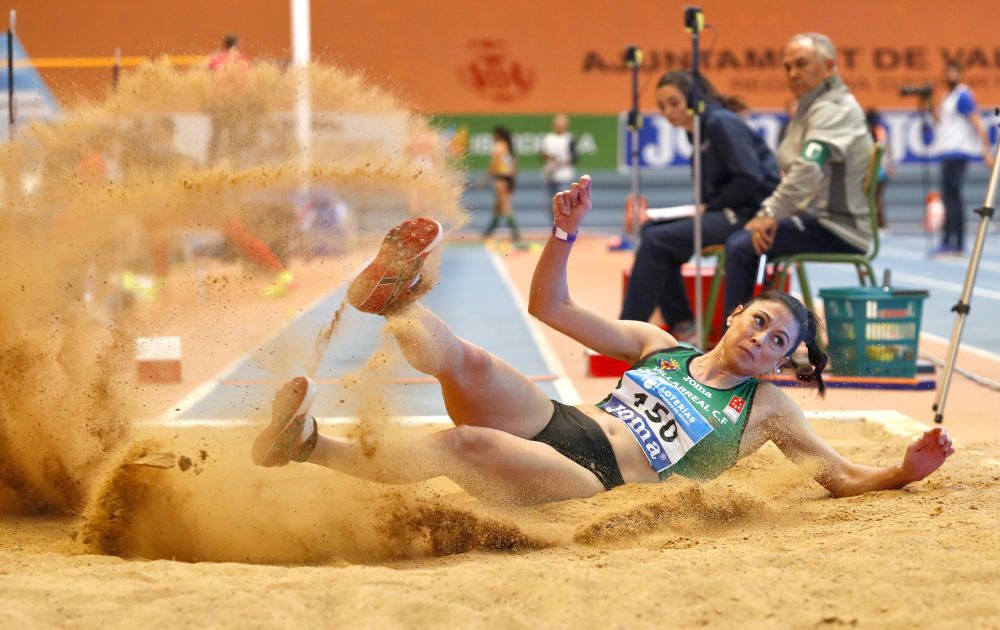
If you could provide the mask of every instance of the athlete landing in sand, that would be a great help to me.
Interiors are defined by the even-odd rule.
[[[632,366],[612,393],[597,405],[570,407],[548,399],[542,389],[503,360],[452,333],[445,323],[417,301],[423,262],[442,238],[442,227],[430,218],[406,221],[389,232],[377,257],[352,284],[347,295],[355,309],[385,316],[403,354],[416,369],[439,380],[447,410],[455,427],[388,447],[393,451],[375,459],[366,456],[360,444],[348,439],[320,435],[315,420],[308,413],[317,385],[301,376],[285,384],[275,397],[271,424],[256,438],[252,459],[261,466],[281,466],[291,461],[316,463],[354,476],[386,483],[408,483],[445,475],[477,497],[505,502],[531,503],[587,497],[625,483],[656,482],[673,474],[702,479],[715,477],[770,440],[793,461],[814,461],[814,479],[836,497],[899,487],[922,479],[940,467],[953,452],[951,440],[940,428],[930,429],[908,446],[900,464],[875,468],[848,461],[815,434],[798,406],[775,385],[755,378],[777,366],[804,341],[814,370],[802,377],[823,387],[821,374],[828,358],[815,344],[817,321],[798,300],[781,292],[766,292],[730,313],[728,330],[716,347],[705,354],[678,344],[672,336],[650,323],[609,319],[572,299],[567,285],[567,262],[580,225],[591,208],[591,181],[587,175],[553,198],[554,228],[533,275],[529,313],[598,353],[623,359]]]

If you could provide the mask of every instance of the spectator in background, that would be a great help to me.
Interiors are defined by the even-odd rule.
[[[216,52],[209,57],[208,64],[208,69],[214,71],[226,66],[249,67],[249,60],[239,51],[238,46],[239,41],[237,36],[232,34],[228,34],[224,36],[222,43],[222,49]]]
[[[732,234],[739,231],[777,184],[780,177],[775,159],[762,137],[747,125],[739,115],[723,106],[724,100],[705,79],[701,78],[701,90],[706,99],[706,107],[701,117],[702,189],[703,211],[701,221],[703,246],[720,245]],[[643,227],[620,317],[624,320],[648,321],[657,306],[673,337],[681,341],[695,341],[696,329],[680,268],[694,254],[693,217],[661,223],[648,223]],[[688,98],[695,80],[689,71],[671,71],[663,75],[658,82],[656,97],[661,112],[671,125],[684,129],[691,138],[695,119],[688,107]]]
[[[994,157],[971,89],[961,82],[963,70],[958,62],[949,62],[946,67],[944,81],[948,90],[944,96],[936,113],[935,153],[941,158],[941,185],[945,214],[944,230],[941,243],[935,253],[949,255],[961,254],[964,249],[965,220],[962,193],[968,161],[981,156],[988,168],[992,166]]]
[[[884,203],[884,192],[889,179],[895,175],[895,168],[892,160],[890,143],[888,142],[887,129],[883,123],[880,113],[875,108],[871,108],[866,111],[866,122],[874,143],[884,148],[876,183],[875,198],[878,226],[880,230],[887,228],[887,224]]]
[[[261,95],[255,93],[247,75],[251,61],[238,50],[238,37],[230,34],[223,37],[223,48],[210,56],[206,66],[214,76],[214,88],[208,96],[206,109],[211,121],[211,136],[209,141],[207,161],[210,165],[221,159],[225,159],[232,163],[253,159],[257,142],[257,135],[265,108]]]
[[[740,95],[727,95],[722,97],[722,103],[726,108],[735,113],[742,118],[749,124],[750,118],[752,111],[748,103]]]
[[[778,149],[777,159],[783,175],[780,183],[744,228],[731,235],[726,242],[725,312],[729,313],[752,296],[759,257],[766,253],[775,258],[803,252],[832,253],[863,253],[870,247],[872,238],[869,210],[863,184],[873,151],[873,144],[865,122],[864,112],[838,73],[835,48],[830,38],[818,33],[801,33],[793,37],[784,48],[782,57],[788,86],[797,101],[797,110]]]
[[[493,180],[494,199],[493,212],[490,223],[484,234],[484,238],[490,238],[500,223],[503,220],[511,230],[512,239],[515,243],[520,241],[520,233],[516,221],[512,200],[516,185],[517,168],[515,151],[510,130],[499,125],[493,129],[493,146],[488,174]]]
[[[546,214],[549,212],[548,203],[559,191],[569,187],[576,177],[574,165],[576,161],[575,141],[568,129],[568,117],[564,114],[558,114],[553,118],[553,130],[544,135],[542,142],[543,175],[547,188]]]
[[[790,122],[794,117],[796,113],[798,105],[798,98],[792,97],[785,102],[784,110],[786,118],[784,120],[778,134],[778,141],[779,145],[784,139]]]
[[[259,157],[256,153],[260,123],[266,113],[264,101],[255,93],[246,73],[251,63],[238,49],[238,37],[230,34],[223,37],[223,48],[209,57],[208,68],[216,77],[213,98],[206,106],[212,122],[212,134],[209,145],[208,162],[213,165],[219,158],[226,158],[226,164],[245,162]],[[293,276],[273,249],[249,228],[237,212],[232,211],[224,218],[222,228],[227,238],[251,260],[274,275],[274,283],[261,291],[265,297],[279,297],[295,286]]]

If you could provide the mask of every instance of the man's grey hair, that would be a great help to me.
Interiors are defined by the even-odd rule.
[[[814,32],[807,32],[794,35],[791,39],[789,43],[799,41],[805,41],[812,45],[823,58],[829,59],[835,63],[837,54],[835,46],[830,38],[822,34]]]

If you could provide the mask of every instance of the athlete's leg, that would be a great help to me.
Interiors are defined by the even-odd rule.
[[[413,439],[402,438],[380,442],[379,457],[373,458],[365,454],[358,443],[344,438],[320,436],[316,447],[308,461],[354,476],[382,483],[411,483],[445,475],[474,496],[483,499],[521,504],[589,497],[605,489],[595,475],[558,453],[548,445],[516,437],[503,431],[482,427],[461,426]]]
[[[511,231],[512,238],[515,242],[520,240],[520,231],[517,224],[516,215],[513,204],[514,186],[512,178],[511,180],[504,180],[502,200],[503,210],[502,212]]]
[[[384,483],[410,483],[444,475],[448,477],[476,496],[486,499],[523,503],[559,500],[591,496],[604,487],[594,474],[559,453],[549,445],[513,435],[505,430],[476,426],[460,426],[433,434],[414,436],[414,432],[399,431],[387,434],[378,441],[377,457],[358,442],[342,438],[320,436],[316,420],[308,413],[317,391],[316,384],[306,377],[297,377],[284,385],[275,396],[272,408],[272,422],[258,434],[251,451],[253,461],[260,466],[283,466],[292,461],[315,463],[356,477]],[[453,343],[463,343],[452,335]]]
[[[385,315],[404,355],[416,369],[437,378],[441,384],[446,406],[454,422],[500,429],[524,438],[532,438],[545,427],[552,413],[552,404],[540,388],[510,365],[479,347],[455,336],[441,319],[415,302],[421,291],[421,271],[424,260],[442,238],[440,225],[429,219],[414,219],[403,223],[389,232],[376,258],[352,283],[347,292],[352,305],[365,312]]]
[[[552,403],[541,388],[506,362],[478,346],[456,336],[440,318],[418,303],[412,303],[386,319],[405,357],[415,369],[435,377],[440,383],[446,407],[453,422],[460,425],[473,425],[502,430],[522,438],[533,438],[547,425],[552,413]]]
[[[494,178],[495,209],[496,213],[502,216],[509,214],[511,207],[509,185],[506,180],[499,178]]]

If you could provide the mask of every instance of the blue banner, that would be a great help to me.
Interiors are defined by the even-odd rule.
[[[691,143],[683,129],[674,127],[659,113],[643,113],[638,145],[638,164],[642,169],[657,168],[686,167],[690,164],[692,150]],[[774,150],[777,146],[779,133],[786,118],[783,114],[762,112],[753,114],[748,118],[748,124],[763,136],[768,145]],[[632,165],[632,134],[627,131],[627,113],[619,114],[619,172],[627,173]]]
[[[887,132],[888,158],[896,165],[917,163],[936,160],[933,133],[933,123],[927,120],[923,114],[914,110],[885,110],[880,112],[880,117]],[[683,129],[673,127],[659,113],[643,113],[638,145],[638,165],[643,169],[676,168],[689,168],[692,151],[691,143]],[[748,116],[747,123],[763,137],[772,151],[776,151],[781,130],[788,117],[778,112],[757,112]],[[619,137],[618,168],[620,172],[628,173],[632,164],[632,134],[627,131],[627,114],[619,114]],[[997,117],[993,110],[982,110],[982,121],[994,146],[997,141]]]

